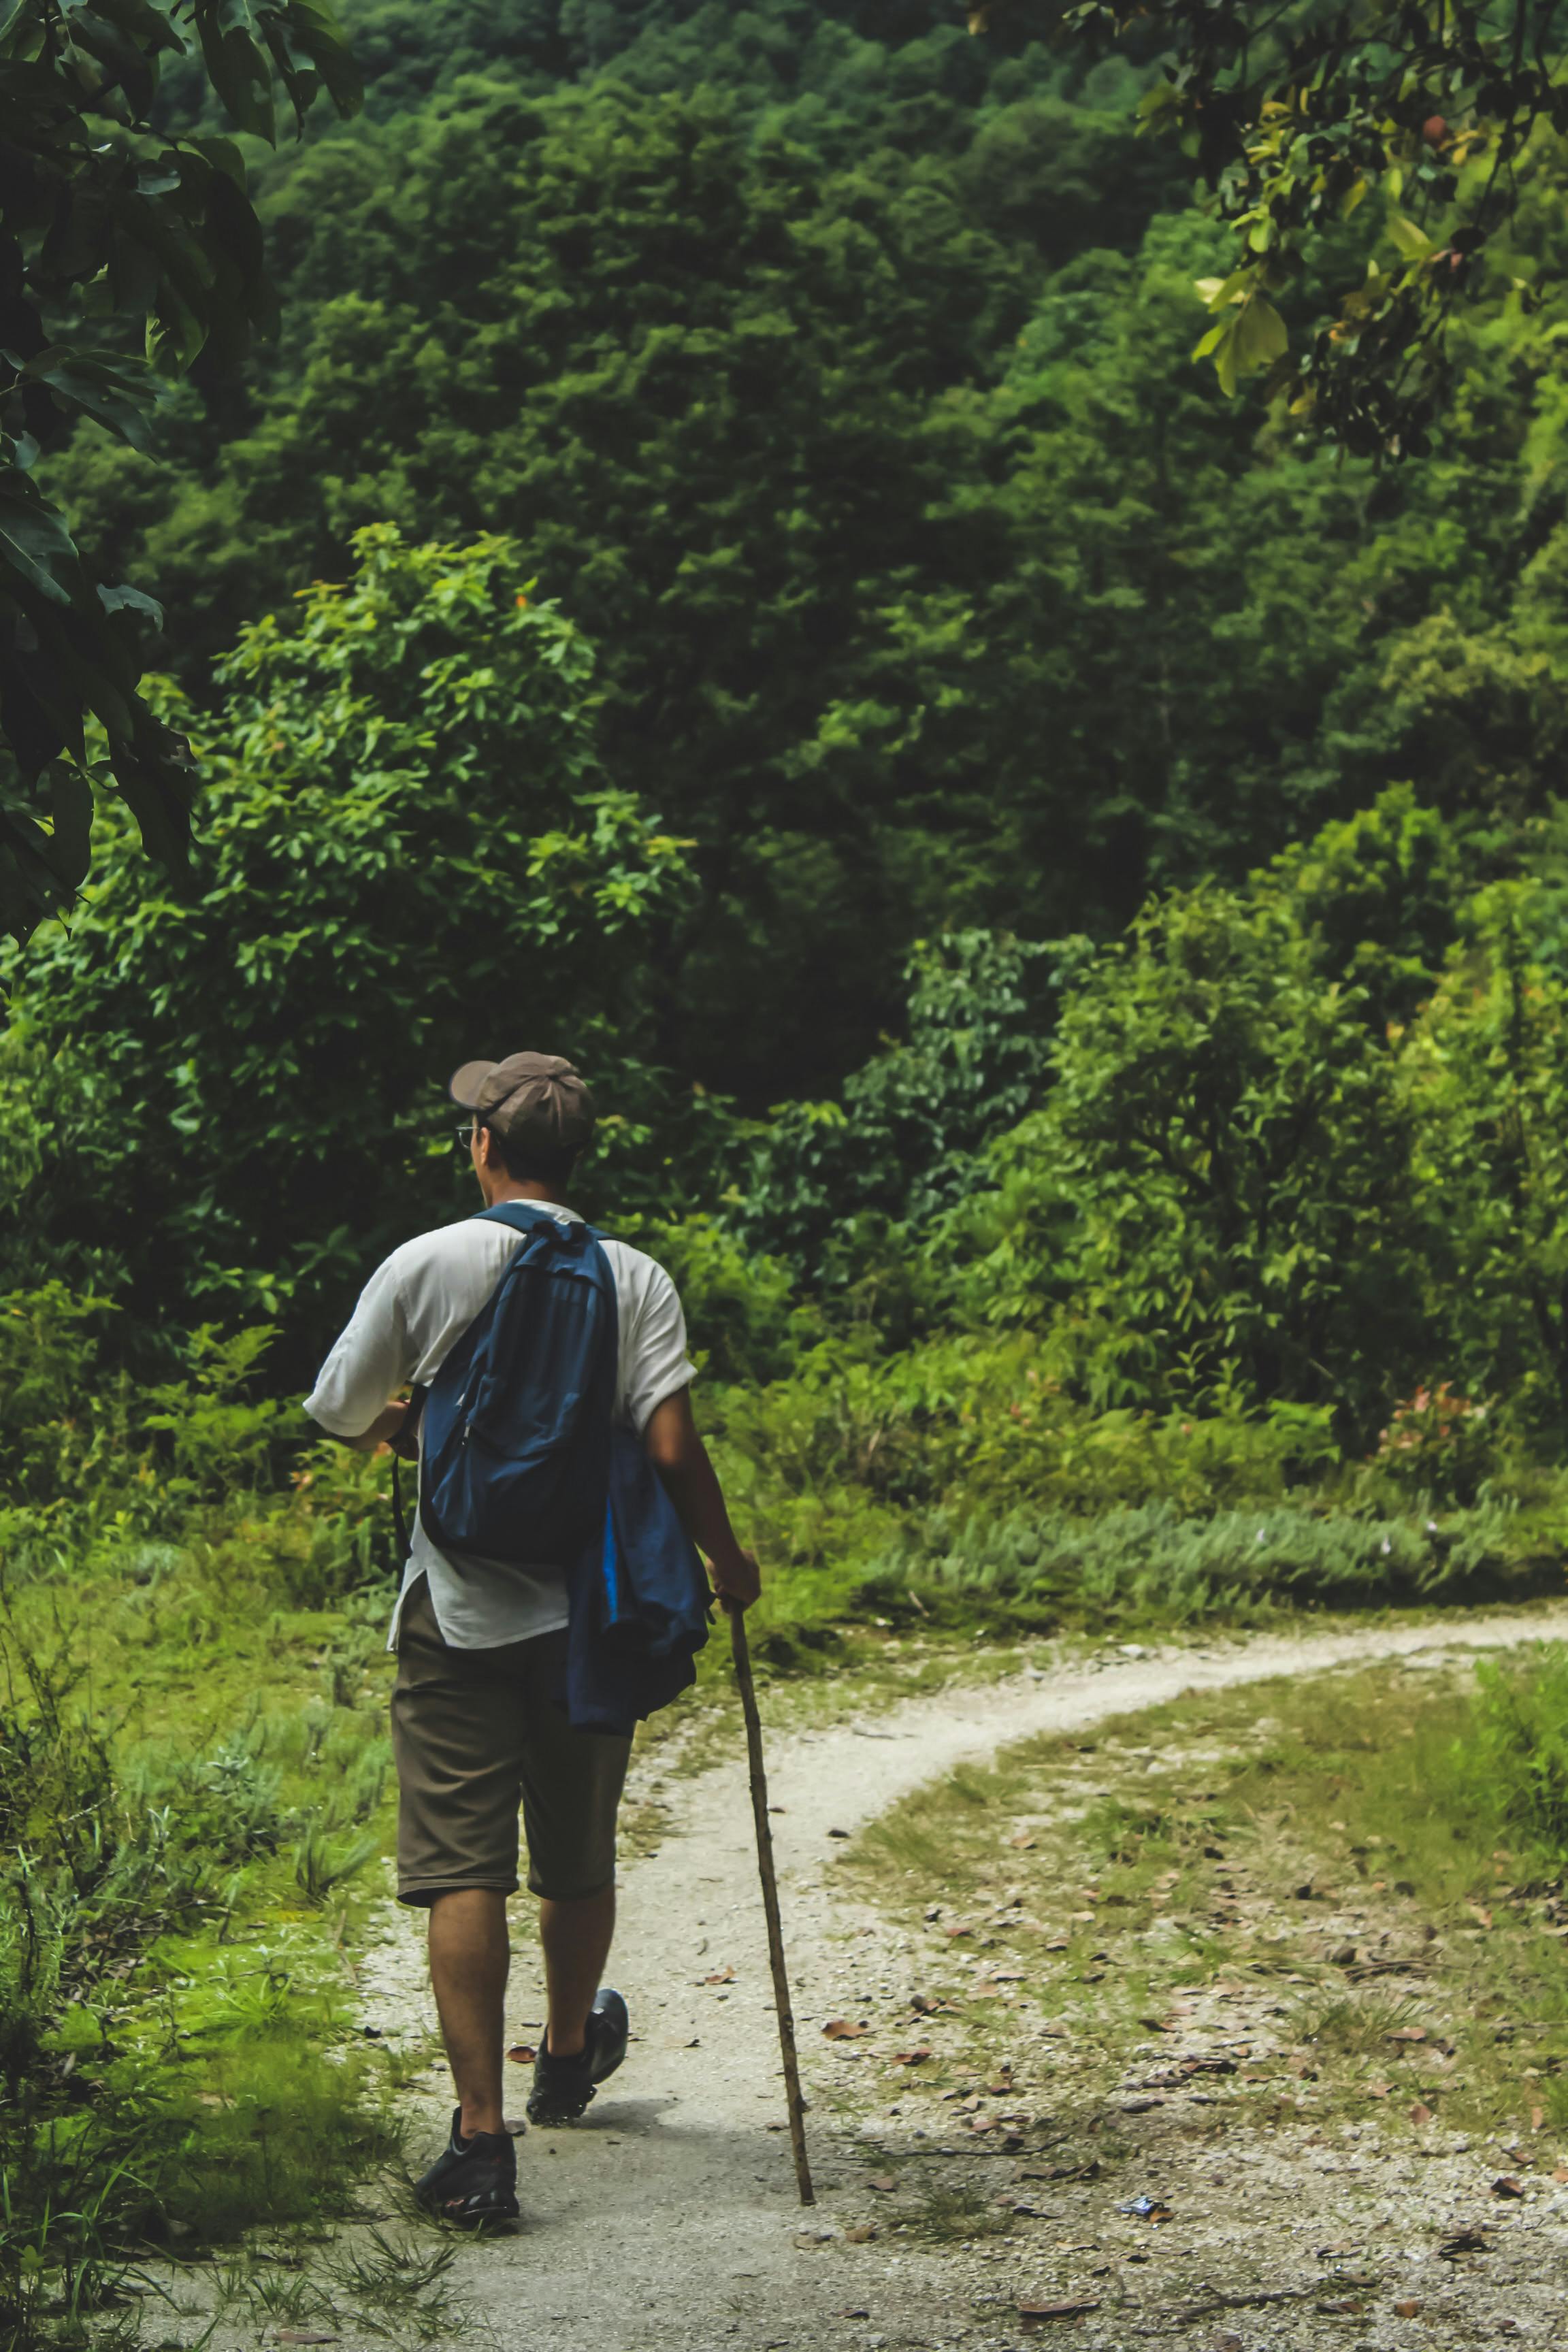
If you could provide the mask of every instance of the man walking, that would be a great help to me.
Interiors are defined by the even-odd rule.
[[[391,1712],[399,1789],[398,1898],[427,1909],[431,1978],[458,2099],[448,2147],[417,2188],[426,2209],[469,2226],[517,2215],[515,2150],[502,2116],[505,1990],[510,1958],[505,1902],[518,1885],[518,1811],[522,1809],[531,1890],[538,1898],[549,2010],[527,2113],[542,2125],[575,2120],[624,2058],[629,2030],[625,2000],[600,1982],[615,1927],[615,1825],[631,1742],[612,1733],[574,1729],[563,1707],[570,1564],[528,1568],[445,1552],[416,1524],[390,1638],[398,1660]],[[362,1451],[407,1440],[403,1388],[426,1388],[494,1293],[522,1238],[512,1227],[479,1216],[425,1234],[398,1248],[370,1278],[305,1407],[327,1432]],[[614,1416],[638,1433],[724,1604],[746,1608],[760,1590],[757,1563],[735,1540],[721,1490],[692,1418],[684,1313],[670,1276],[641,1251],[605,1241],[619,1318]],[[564,1223],[582,1223],[563,1197],[595,1123],[591,1094],[572,1064],[557,1056],[519,1052],[498,1063],[468,1063],[450,1082],[451,1097],[469,1115],[459,1130],[486,1205],[528,1202]]]

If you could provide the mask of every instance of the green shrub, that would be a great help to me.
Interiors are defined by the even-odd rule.
[[[866,1600],[887,1609],[991,1608],[1036,1623],[1133,1616],[1180,1623],[1215,1616],[1247,1620],[1286,1607],[1469,1600],[1525,1587],[1543,1571],[1560,1575],[1560,1553],[1542,1561],[1521,1551],[1508,1507],[1492,1504],[1447,1523],[1317,1513],[1292,1504],[1188,1517],[1168,1500],[1085,1519],[1057,1512],[1018,1513],[998,1523],[934,1513],[877,1561],[866,1588]]]
[[[53,1272],[97,1265],[100,1232],[113,1230],[113,1285],[137,1330],[287,1318],[291,1374],[331,1336],[371,1265],[411,1231],[468,1206],[468,1180],[453,1155],[443,1081],[508,1004],[526,1005],[533,1030],[616,1070],[605,1108],[639,1115],[673,1094],[637,1058],[655,922],[672,916],[690,885],[686,849],[597,768],[590,729],[591,648],[553,605],[536,597],[517,550],[501,538],[415,547],[380,523],[356,533],[353,579],[314,583],[282,614],[250,625],[217,670],[218,701],[197,720],[205,782],[187,883],[173,895],[127,825],[106,819],[95,841],[94,879],[68,929],[43,926],[11,975],[14,1012],[47,1073],[48,1110],[39,1170],[14,1208],[14,1260]],[[111,1118],[95,1072],[115,1068]],[[625,1117],[605,1138],[613,1156],[626,1141]]]
[[[1000,1513],[1026,1501],[1083,1511],[1168,1496],[1194,1512],[1246,1496],[1281,1495],[1288,1485],[1338,1459],[1329,1407],[1284,1404],[1256,1411],[1223,1390],[1191,1410],[1098,1412],[1063,1386],[1059,1343],[1021,1331],[997,1339],[961,1334],[884,1357],[868,1333],[842,1335],[814,1347],[790,1376],[761,1390],[726,1390],[715,1403],[724,1444],[754,1464],[765,1491],[816,1492],[844,1485],[900,1507],[986,1504]]]
[[[1330,1405],[1357,1436],[1378,1425],[1390,1385],[1421,1371],[1417,1270],[1422,1238],[1410,1215],[1410,1113],[1363,990],[1323,975],[1317,943],[1279,887],[1260,882],[1243,893],[1207,887],[1150,903],[1123,939],[1100,950],[1067,997],[1052,1045],[1053,1083],[1044,1107],[991,1149],[989,1165],[1003,1199],[962,1204],[934,1244],[967,1265],[959,1282],[960,1303],[976,1318],[1040,1327],[1056,1316],[1079,1330],[1082,1391],[1100,1406],[1161,1409],[1223,1386],[1248,1400]]]
[[[725,1382],[764,1383],[784,1374],[821,1332],[821,1315],[801,1302],[796,1274],[782,1260],[744,1245],[729,1226],[708,1213],[675,1219],[632,1216],[609,1220],[612,1234],[649,1253],[669,1272],[680,1294],[687,1318],[689,1340],[706,1379]]]
[[[832,1288],[856,1281],[868,1239],[892,1225],[919,1227],[960,1198],[972,1181],[976,1155],[989,1139],[1014,1126],[1041,1097],[1047,1077],[1051,1011],[1060,984],[1062,950],[986,931],[969,930],[916,943],[906,968],[906,1037],[885,1047],[844,1084],[843,1099],[783,1105],[750,1150],[733,1209],[739,1230],[750,1244],[778,1254]]]
[[[277,1333],[270,1325],[250,1326],[224,1338],[216,1325],[198,1326],[185,1343],[187,1376],[140,1391],[137,1416],[142,1429],[163,1435],[166,1470],[161,1484],[162,1498],[178,1513],[188,1504],[225,1500],[237,1494],[262,1491],[273,1484],[273,1457],[287,1410],[278,1398],[249,1395],[260,1365]]]
[[[41,1505],[79,1495],[84,1486],[100,1480],[123,1449],[124,1438],[120,1402],[98,1379],[98,1359],[106,1327],[115,1311],[110,1301],[89,1293],[75,1297],[58,1280],[29,1289],[0,1293],[0,1481],[10,1499]]]

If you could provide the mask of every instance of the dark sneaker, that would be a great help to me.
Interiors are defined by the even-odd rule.
[[[455,2110],[449,2147],[415,2186],[416,2201],[426,2211],[458,2227],[477,2229],[493,2221],[518,2218],[520,2210],[516,2189],[516,2153],[509,2134],[476,2134],[465,2140],[459,2131],[460,2112]]]
[[[629,2017],[624,1998],[612,1989],[601,1989],[588,2019],[584,2051],[571,2057],[554,2057],[542,2042],[535,2062],[532,2091],[527,2104],[527,2117],[538,2126],[563,2125],[579,2119],[594,2098],[598,2084],[617,2070],[625,2058],[629,2036]]]

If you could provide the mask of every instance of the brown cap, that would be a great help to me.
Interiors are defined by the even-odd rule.
[[[554,1150],[579,1150],[591,1141],[596,1117],[590,1090],[571,1063],[561,1056],[521,1051],[498,1062],[474,1061],[463,1066],[449,1082],[451,1099],[504,1136],[530,1135]]]

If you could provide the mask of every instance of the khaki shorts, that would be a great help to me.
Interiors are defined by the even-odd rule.
[[[530,1859],[529,1885],[536,1895],[572,1900],[597,1894],[615,1878],[616,1815],[632,1742],[614,1735],[574,1730],[555,1699],[566,1640],[564,1632],[479,1651],[450,1648],[441,1639],[426,1579],[420,1578],[405,1599],[399,1626],[391,1721],[400,1793],[397,1846],[399,1899],[426,1906],[444,1893],[470,1886],[512,1891],[518,1886],[518,1816],[521,1802]]]

